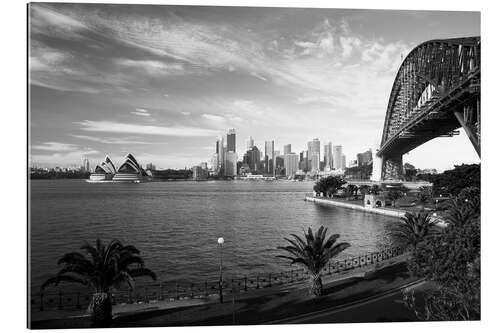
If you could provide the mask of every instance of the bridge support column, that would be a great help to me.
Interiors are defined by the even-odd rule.
[[[454,114],[460,124],[466,133],[473,146],[477,153],[479,157],[481,157],[480,148],[480,109],[479,98],[477,103],[464,105],[463,111],[454,111]]]
[[[397,156],[385,157],[382,158],[382,180],[392,179],[395,180],[403,180],[404,177],[403,172],[403,167],[402,154]]]

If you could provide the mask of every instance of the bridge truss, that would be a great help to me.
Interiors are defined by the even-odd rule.
[[[452,136],[458,134],[457,128],[463,127],[476,151],[480,155],[480,37],[460,38],[428,41],[418,46],[410,52],[401,65],[394,82],[388,104],[380,149],[377,154],[382,160],[382,179],[402,179],[402,155],[430,140],[442,136]]]

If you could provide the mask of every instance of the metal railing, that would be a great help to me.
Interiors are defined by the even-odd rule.
[[[157,301],[173,301],[185,299],[207,298],[219,294],[219,281],[206,281],[193,283],[185,282],[160,281],[154,283],[144,284],[133,289],[123,290],[116,290],[112,292],[112,304],[120,304],[147,303]],[[307,280],[309,276],[305,269],[292,269],[287,271],[255,274],[223,280],[222,287],[224,294],[228,295],[277,286],[289,285]],[[63,310],[75,310],[87,308],[93,294],[90,290],[82,288],[81,290],[67,292],[62,290],[32,294],[30,302],[32,311]],[[323,270],[324,275],[333,275],[357,268],[381,262],[400,255],[404,253],[404,248],[395,247],[383,250],[329,263]]]

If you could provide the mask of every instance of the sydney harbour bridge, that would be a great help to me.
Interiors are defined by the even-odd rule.
[[[478,155],[480,155],[480,37],[475,37],[433,40],[422,43],[411,51],[404,60],[400,67],[393,84],[387,108],[380,148],[376,154],[382,160],[381,175],[382,180],[393,179],[401,179],[403,175],[402,155],[432,139],[439,137],[457,135],[459,127],[463,128]]]

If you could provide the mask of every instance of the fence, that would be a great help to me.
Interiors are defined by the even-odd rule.
[[[128,290],[117,290],[112,293],[112,304],[133,303],[148,303],[152,301],[172,301],[184,299],[205,298],[219,294],[220,289],[219,281],[207,281],[194,283],[160,282],[147,284]],[[309,278],[307,271],[303,269],[294,269],[277,273],[264,273],[223,280],[222,286],[223,293],[227,295],[276,286],[290,284],[304,281]],[[60,288],[58,292],[32,294],[31,299],[31,311],[63,310],[80,309],[87,307],[91,299],[91,291],[83,289],[75,292],[63,292]],[[405,253],[401,247],[395,247],[376,252],[370,253],[329,263],[323,270],[323,275],[331,275],[383,261]]]

